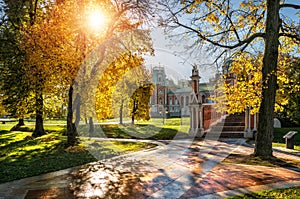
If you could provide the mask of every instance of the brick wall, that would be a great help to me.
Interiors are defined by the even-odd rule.
[[[214,104],[204,104],[203,107],[203,117],[204,121],[203,122],[203,126],[204,130],[205,130],[209,129],[210,125],[215,122],[219,119],[221,118],[222,114],[217,112],[215,106],[214,108]]]

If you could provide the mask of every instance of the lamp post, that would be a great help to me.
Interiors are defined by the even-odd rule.
[[[180,105],[180,125],[182,125],[182,109]]]
[[[163,126],[165,123],[165,119],[167,118],[168,110],[167,108],[164,108],[160,110],[159,113],[162,117],[163,119]]]
[[[164,112],[165,114],[166,119],[167,119],[168,109],[166,108]]]
[[[164,125],[164,116],[161,114],[163,113],[161,109],[159,111],[160,116],[162,116],[163,118],[163,123]]]

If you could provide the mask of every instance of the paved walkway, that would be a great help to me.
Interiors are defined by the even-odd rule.
[[[37,176],[6,183],[0,185],[0,199],[13,198],[25,198],[29,199],[38,198],[152,198],[224,198],[245,193],[262,190],[276,188],[282,188],[294,186],[300,186],[300,174],[298,170],[293,168],[272,167],[248,165],[236,164],[232,164],[221,162],[230,154],[251,154],[254,150],[250,145],[246,144],[244,139],[223,139],[219,141],[206,140],[202,141],[194,141],[187,139],[160,142],[159,146],[153,149],[120,156],[109,159],[96,162],[77,167]],[[292,158],[300,161],[300,157],[289,153],[278,148],[274,153],[276,157]]]

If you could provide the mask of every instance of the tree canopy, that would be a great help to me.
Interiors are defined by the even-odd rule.
[[[278,78],[278,82],[279,88],[277,92],[276,98],[276,102],[275,107],[277,111],[278,116],[283,119],[287,119],[291,121],[293,123],[299,126],[300,122],[300,106],[299,108],[300,98],[300,63],[299,58],[289,58],[290,61],[287,64],[285,69],[282,69],[282,67],[280,67],[279,72],[281,74]]]
[[[80,119],[80,104],[86,104],[87,98],[81,97],[80,93],[85,86],[79,78],[83,77],[93,81],[93,76],[99,75],[102,69],[106,67],[114,59],[113,56],[117,56],[125,51],[140,52],[148,51],[152,47],[149,47],[150,40],[147,38],[148,32],[139,29],[149,16],[150,12],[147,6],[150,3],[146,0],[128,1],[118,0],[112,1],[108,0],[70,1],[59,0],[55,1],[48,1],[30,0],[19,3],[16,1],[5,1],[7,8],[2,23],[1,38],[16,45],[9,50],[15,52],[14,48],[20,52],[22,60],[11,59],[7,55],[5,60],[15,61],[19,71],[15,68],[7,67],[15,77],[24,77],[24,80],[18,82],[22,85],[14,84],[20,90],[20,86],[28,85],[30,92],[26,93],[35,99],[36,117],[37,125],[34,134],[36,136],[44,134],[43,125],[43,116],[50,104],[55,104],[56,107],[65,102],[62,98],[68,97],[68,113],[67,118],[68,144],[73,145],[76,141],[76,125]],[[14,40],[8,41],[6,36],[17,35]],[[12,32],[6,35],[2,32],[9,30],[13,27]],[[16,73],[13,74],[13,69],[20,73],[24,72],[23,76]],[[5,75],[8,81],[12,80],[11,76]],[[25,101],[19,95],[19,101]],[[75,121],[72,119],[75,110]],[[10,23],[6,22],[8,18]],[[102,20],[103,23],[97,23]],[[27,85],[25,80],[29,82]],[[68,93],[64,92],[68,89]],[[74,102],[76,106],[72,106]],[[47,103],[45,107],[45,100]]]

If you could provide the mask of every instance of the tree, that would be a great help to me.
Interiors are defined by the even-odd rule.
[[[57,51],[55,54],[52,50],[55,50],[56,40],[54,40],[53,34],[49,34],[49,30],[51,27],[49,19],[51,13],[51,9],[54,9],[53,2],[42,1],[34,0],[29,1],[27,6],[29,10],[27,14],[30,18],[22,25],[20,41],[18,45],[21,50],[25,52],[23,68],[26,73],[26,77],[30,82],[30,89],[34,97],[34,105],[36,117],[35,129],[34,130],[32,136],[37,137],[45,134],[43,123],[44,117],[44,99],[48,93],[54,92],[55,83],[60,76],[54,74],[58,71],[56,64],[53,64],[53,56],[57,55]],[[53,39],[51,43],[49,39]]]
[[[279,88],[277,91],[275,109],[276,109],[279,116],[283,119],[287,119],[298,126],[300,123],[300,109],[299,105],[300,101],[300,66],[299,68],[300,64],[299,58],[295,58],[289,57],[289,62],[287,63],[285,68],[281,68],[279,64],[279,70],[280,76],[278,76],[278,84]]]
[[[11,129],[14,130],[18,130],[18,128],[24,125],[24,118],[34,111],[33,109],[31,101],[33,101],[30,90],[29,82],[26,78],[25,73],[22,68],[20,63],[23,62],[13,63],[13,62],[18,60],[17,57],[15,61],[10,59],[3,65],[2,74],[3,87],[1,88],[3,91],[3,99],[2,104],[5,108],[5,110],[9,112],[12,116],[19,119],[18,124]]]
[[[150,103],[150,98],[153,92],[153,85],[149,83],[146,83],[142,85],[132,94],[130,102],[131,112],[132,125],[136,119],[140,119],[149,120],[150,118],[149,111],[150,113],[150,108],[149,101]]]
[[[242,53],[226,63],[223,67],[224,74],[222,76],[218,81],[217,85],[219,91],[221,90],[224,95],[220,95],[214,96],[214,99],[217,103],[218,111],[223,112],[227,112],[228,114],[239,113],[244,112],[246,107],[251,107],[251,113],[254,114],[258,112],[261,101],[261,88],[262,76],[261,72],[262,64],[261,59],[262,55],[251,55],[248,53]]]
[[[73,145],[77,142],[77,137],[76,127],[80,120],[82,109],[81,105],[87,102],[85,99],[93,99],[88,94],[82,95],[86,89],[92,94],[95,86],[87,85],[92,82],[102,71],[114,59],[113,56],[118,55],[125,51],[131,50],[140,52],[146,49],[144,44],[141,44],[145,36],[142,34],[131,33],[139,27],[147,15],[146,11],[147,7],[148,1],[118,1],[94,1],[57,1],[53,7],[47,14],[47,17],[40,23],[36,33],[36,38],[40,38],[40,45],[39,53],[35,53],[37,59],[42,59],[45,63],[42,67],[48,76],[51,70],[56,68],[57,75],[54,77],[61,77],[61,81],[60,85],[68,85],[68,106],[67,123],[68,145]],[[99,32],[92,31],[90,27],[86,26],[89,15],[95,8],[102,11],[109,19]],[[93,61],[89,60],[91,52],[96,55]],[[131,34],[124,35],[120,34],[126,32]],[[75,120],[72,119],[75,111]],[[88,78],[86,84],[84,78]],[[91,111],[85,110],[86,113]]]
[[[217,106],[220,112],[226,112],[230,114],[235,113],[240,113],[245,111],[245,108],[250,107],[250,113],[254,114],[258,113],[261,101],[262,79],[261,69],[262,65],[261,59],[262,55],[260,54],[257,56],[247,53],[242,53],[226,63],[223,67],[224,74],[218,83],[218,90],[222,90],[225,95],[215,96],[214,99],[217,103]],[[296,122],[298,109],[295,105],[297,103],[297,99],[299,88],[299,84],[297,80],[299,75],[299,72],[297,68],[297,59],[281,53],[279,56],[277,75],[277,90],[275,104],[275,112],[281,117],[288,119],[288,118]],[[279,50],[284,52],[285,46],[281,46]]]
[[[30,1],[4,1],[6,5],[2,5],[4,9],[5,13],[1,19],[1,55],[0,59],[2,72],[1,75],[1,80],[2,84],[1,88],[3,91],[3,104],[7,110],[11,114],[15,117],[19,118],[19,123],[15,126],[16,128],[24,124],[23,118],[33,110],[30,101],[32,100],[30,87],[31,83],[26,76],[26,70],[24,69],[25,63],[25,56],[26,52],[20,49],[21,30],[24,28],[25,24],[33,24],[36,17],[38,0]]]
[[[108,66],[104,72],[101,76],[98,86],[96,94],[96,99],[95,101],[97,117],[99,119],[106,119],[111,118],[116,115],[120,117],[120,123],[122,124],[123,115],[128,116],[131,114],[129,107],[131,97],[135,91],[140,87],[141,82],[147,81],[151,80],[147,70],[143,64],[143,59],[141,55],[135,54],[130,53],[132,52],[127,52],[120,56]],[[147,103],[150,101],[148,99]]]
[[[115,92],[117,83],[121,81],[124,76],[127,72],[140,65],[142,61],[141,57],[134,55],[129,52],[124,54],[120,56],[107,67],[104,72],[101,76],[99,81],[97,90],[96,95],[96,108],[97,118],[101,120],[101,119],[105,119],[112,118],[115,112],[114,110],[119,108],[119,103],[115,103],[117,107],[113,107],[113,100],[114,100],[121,96],[119,95],[112,96]],[[120,94],[122,95],[126,88]],[[120,102],[122,105],[122,98]],[[126,85],[121,85],[124,86]]]
[[[277,78],[276,74],[277,70],[279,41],[284,42],[283,38],[289,38],[290,45],[299,44],[300,38],[299,31],[294,21],[280,12],[287,8],[300,9],[300,5],[288,4],[283,3],[279,0],[255,1],[241,1],[240,5],[232,4],[230,0],[223,0],[213,1],[209,0],[189,1],[181,1],[181,5],[167,2],[162,4],[169,14],[169,18],[165,22],[165,24],[182,32],[186,35],[191,35],[195,40],[193,47],[198,47],[202,44],[210,44],[215,52],[221,52],[219,58],[226,54],[230,53],[233,57],[235,52],[248,52],[263,51],[262,80],[262,99],[259,112],[259,123],[254,155],[266,158],[272,157],[273,123],[273,118]],[[264,43],[264,49],[261,48]]]
[[[120,124],[123,124],[123,116],[127,117],[131,116],[132,124],[134,124],[134,118],[147,120],[150,119],[149,112],[149,98],[146,97],[151,93],[146,93],[151,91],[153,89],[149,83],[151,81],[150,74],[146,68],[142,63],[134,68],[127,72],[117,84],[115,90],[113,94],[113,105],[114,115],[119,116],[120,120]],[[151,90],[147,90],[148,87],[152,89]]]

